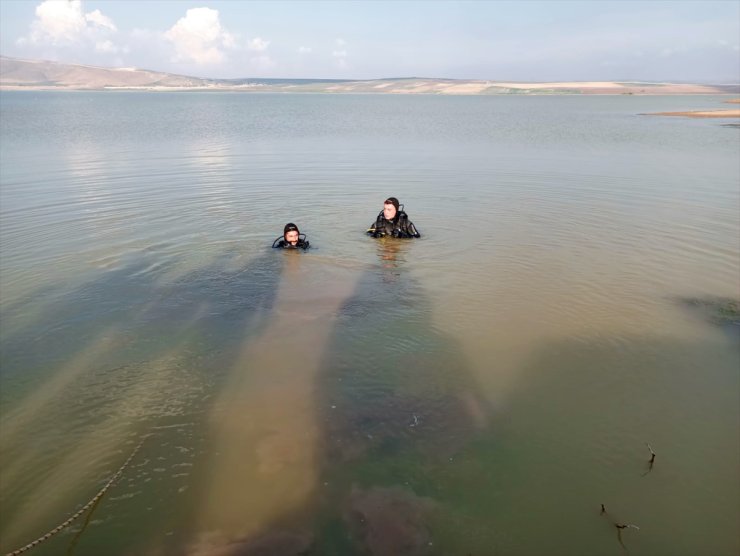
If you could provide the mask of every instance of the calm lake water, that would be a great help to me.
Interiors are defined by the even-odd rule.
[[[34,550],[33,554],[517,555],[623,555],[615,523],[639,525],[622,531],[621,540],[632,555],[734,555],[740,553],[740,339],[737,326],[717,324],[711,299],[740,297],[740,130],[724,121],[644,116],[644,112],[722,108],[727,97],[486,97],[2,92],[0,96],[0,550],[11,551],[50,531],[94,497],[144,438],[129,466],[89,513]],[[389,195],[398,196],[423,237],[416,241],[372,240],[363,234]],[[306,253],[274,251],[269,246],[287,221],[296,222],[315,248]]]

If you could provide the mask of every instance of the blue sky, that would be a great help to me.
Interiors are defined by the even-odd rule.
[[[0,55],[106,66],[134,67],[205,77],[260,77],[361,79],[414,76],[523,81],[624,80],[740,83],[740,0],[712,1],[522,1],[422,2],[382,1],[290,2],[94,0],[0,0]]]

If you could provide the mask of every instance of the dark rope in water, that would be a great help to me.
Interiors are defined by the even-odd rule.
[[[5,556],[15,556],[23,553],[35,547],[63,530],[76,520],[99,501],[115,482],[123,473],[141,447],[148,435],[141,439],[139,443],[134,449],[129,456],[117,471],[96,495],[79,510],[59,525],[42,536],[22,547],[6,554]]]
[[[79,531],[75,535],[70,544],[67,550],[66,556],[73,556],[75,548],[80,539],[85,532],[96,510],[99,506],[101,502],[102,498],[99,498],[91,507],[87,514],[83,523]]]

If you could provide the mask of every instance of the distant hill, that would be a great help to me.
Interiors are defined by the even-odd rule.
[[[521,83],[480,80],[461,80],[438,78],[399,78],[368,80],[244,78],[234,79],[206,79],[132,68],[109,68],[44,61],[0,57],[0,90],[219,90],[223,91],[355,93],[477,95],[523,94],[740,94],[740,85],[715,85],[660,83],[589,82]]]
[[[45,88],[90,89],[95,90],[116,87],[134,88],[143,87],[208,87],[209,80],[131,68],[106,68],[91,66],[64,64],[56,62],[32,60],[24,60],[0,56],[0,86],[19,88]]]

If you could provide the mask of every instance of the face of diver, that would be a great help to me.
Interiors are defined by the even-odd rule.
[[[397,211],[395,207],[392,203],[386,203],[388,204],[384,204],[383,208],[384,218],[387,220],[393,220],[393,218],[395,218]]]
[[[295,230],[292,230],[285,233],[285,240],[292,245],[296,245],[298,243],[299,237],[299,232]]]

